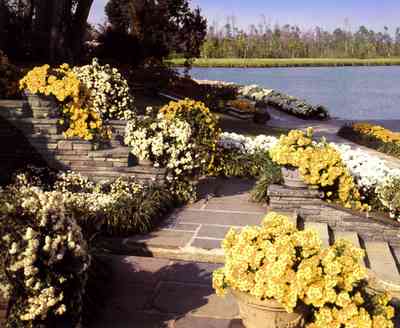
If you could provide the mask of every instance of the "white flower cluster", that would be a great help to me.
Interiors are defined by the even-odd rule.
[[[133,104],[134,100],[130,93],[129,87],[127,81],[122,76],[116,68],[111,68],[108,64],[103,66],[99,64],[97,59],[93,58],[92,64],[73,68],[74,71],[81,82],[90,93],[89,103],[91,108],[92,109],[102,114],[103,119],[127,119],[132,113],[134,108]]]
[[[359,148],[353,150],[349,145],[343,144],[332,144],[340,153],[343,160],[358,184],[364,191],[370,190],[378,185],[384,178],[388,176],[391,170],[387,166],[384,161],[377,157],[371,155]]]
[[[239,95],[256,101],[262,101],[266,97],[273,92],[273,90],[260,87],[260,86],[253,84],[255,85],[249,85],[241,87],[238,91]]]
[[[163,114],[159,113],[153,121],[147,116],[140,117],[136,120],[132,120],[128,122],[125,133],[125,143],[131,148],[131,152],[137,157],[142,160],[152,160],[155,167],[165,167],[169,169],[174,173],[168,178],[177,180],[179,175],[186,171],[192,170],[200,166],[200,164],[194,152],[195,144],[191,142],[192,131],[189,123],[178,119],[171,120],[165,119]]]
[[[369,154],[365,151],[359,148],[353,149],[348,145],[331,143],[331,145],[339,151],[343,160],[362,192],[375,194],[384,207],[386,207],[392,217],[400,221],[400,192],[395,191],[400,188],[400,170],[389,168],[384,161],[377,157]]]
[[[65,202],[65,195],[59,191],[45,192],[36,187],[22,187],[17,193],[16,207],[8,209],[8,215],[22,215],[25,219],[30,218],[27,222],[27,227],[23,228],[24,234],[12,233],[12,227],[8,227],[10,232],[1,239],[8,249],[10,257],[9,267],[5,268],[10,278],[14,279],[23,278],[23,287],[26,291],[24,295],[30,295],[21,302],[20,320],[25,321],[44,320],[49,314],[60,315],[67,311],[62,291],[71,279],[84,275],[88,268],[90,260],[87,250],[87,246],[80,229],[75,220],[66,215]],[[74,261],[74,270],[71,270],[69,261]],[[8,286],[7,291],[12,291],[12,287]],[[63,267],[68,269],[63,272]]]
[[[234,133],[225,132],[220,135],[220,139],[218,143],[219,146],[225,149],[232,150],[236,150],[244,154],[253,154],[257,152],[266,152],[277,144],[278,140],[276,137],[263,135],[259,135],[254,138],[248,137],[240,134]]]
[[[396,171],[397,172],[393,172],[383,180],[381,184],[376,188],[376,192],[380,201],[389,211],[391,217],[400,221],[400,172]]]

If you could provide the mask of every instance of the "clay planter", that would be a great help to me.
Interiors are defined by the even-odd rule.
[[[59,118],[59,108],[56,101],[54,97],[50,96],[44,96],[36,94],[32,94],[26,91],[25,93],[29,107],[31,108],[33,118],[41,119],[52,118]]]
[[[282,167],[282,174],[284,185],[289,187],[300,188],[307,188],[308,186],[303,180],[300,176],[298,169],[291,169],[284,167]]]
[[[243,325],[247,328],[303,328],[305,325],[306,307],[299,307],[295,308],[293,313],[289,313],[276,301],[274,299],[261,301],[250,295],[235,290],[231,290],[232,295],[234,296],[239,306],[240,316],[243,322]]]

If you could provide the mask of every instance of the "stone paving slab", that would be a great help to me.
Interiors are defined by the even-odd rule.
[[[200,317],[186,316],[173,323],[172,327],[175,328],[244,328],[244,327],[240,319],[227,320],[225,319],[215,319]]]
[[[159,230],[146,235],[139,235],[125,239],[125,244],[129,245],[130,244],[144,244],[148,246],[152,246],[154,247],[161,246],[167,248],[176,248],[183,247],[188,244],[192,237],[193,233],[189,231],[160,230]]]
[[[176,218],[179,223],[189,223],[210,224],[214,224],[232,226],[242,226],[259,224],[261,221],[264,215],[263,213],[248,213],[244,212],[224,211],[214,211],[210,210],[204,211],[195,211],[188,209],[184,211],[177,214]]]
[[[161,259],[126,256],[105,255],[103,259],[111,268],[110,287],[110,294],[95,320],[88,328],[107,327],[124,328],[133,327],[137,328],[188,327],[242,328],[238,319],[238,307],[231,295],[224,298],[217,297],[211,286],[211,274],[219,265],[198,262],[172,261]]]

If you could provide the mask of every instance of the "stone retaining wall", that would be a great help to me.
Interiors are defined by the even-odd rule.
[[[5,326],[5,322],[7,313],[8,304],[1,296],[0,298],[0,327],[4,327]]]
[[[123,139],[126,121],[109,121],[113,131],[113,136],[111,140],[99,146],[95,147],[92,142],[82,140],[78,138],[65,139],[56,119],[36,119],[28,117],[29,111],[24,108],[23,102],[15,102],[0,101],[0,132],[1,144],[0,157],[1,161],[0,170],[2,177],[8,176],[17,169],[30,164],[42,166],[47,165],[52,168],[63,170],[71,170],[78,172],[95,180],[112,180],[118,177],[135,177],[142,182],[164,182],[165,170],[155,168],[151,166],[139,166],[136,160],[129,152],[129,148],[123,145]]]
[[[303,189],[299,189],[278,185],[271,185],[268,190],[269,200],[270,198],[269,209],[284,212],[297,212],[300,217],[305,221],[309,221],[327,223],[332,230],[337,231],[356,231],[363,240],[383,240],[396,247],[400,246],[400,223],[390,219],[374,213],[363,213],[349,210],[337,205],[329,204],[321,200],[321,193],[317,190]]]

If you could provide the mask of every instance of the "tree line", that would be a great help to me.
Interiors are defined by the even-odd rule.
[[[331,32],[319,27],[307,30],[302,30],[298,26],[286,24],[282,26],[276,25],[272,27],[265,22],[256,25],[252,25],[246,30],[238,28],[235,23],[235,17],[229,17],[226,24],[220,29],[216,23],[208,27],[207,36],[201,51],[201,57],[206,58],[355,58],[400,57],[400,26],[392,34],[386,26],[382,31],[377,32],[361,25],[358,30],[352,31],[348,28],[337,28]]]
[[[162,63],[163,59],[173,52],[179,53],[185,58],[199,57],[200,49],[206,35],[207,27],[206,19],[201,15],[200,8],[192,9],[188,0],[110,0],[105,3],[106,23],[98,27],[93,26],[88,23],[88,17],[94,0],[0,0],[0,48],[13,61],[21,63],[55,63],[59,62],[80,63],[89,61],[95,56],[103,60],[117,64],[139,65],[145,62],[155,62]]]

